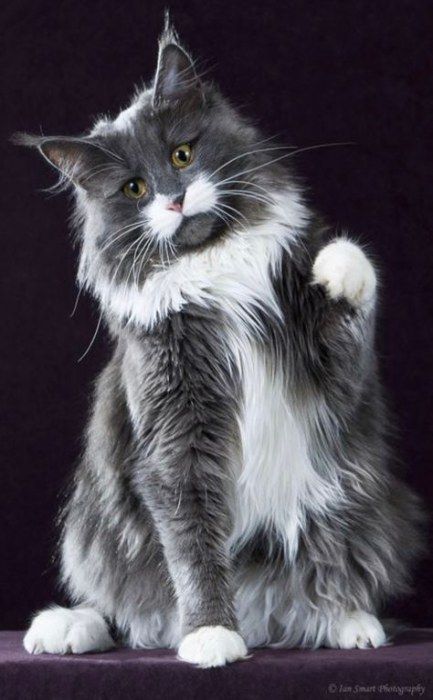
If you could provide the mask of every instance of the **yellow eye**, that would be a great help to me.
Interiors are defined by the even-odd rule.
[[[147,191],[147,186],[145,182],[142,178],[133,178],[126,182],[122,187],[122,191],[125,196],[133,200],[137,200],[141,198],[146,195]]]
[[[192,149],[189,144],[185,143],[178,146],[174,149],[171,155],[172,164],[177,168],[184,168],[188,166],[192,161]]]

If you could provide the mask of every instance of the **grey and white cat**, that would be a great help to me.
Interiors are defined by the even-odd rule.
[[[387,423],[374,348],[376,273],[364,251],[347,237],[336,237],[304,201],[302,190],[286,164],[288,155],[266,140],[228,102],[213,84],[203,81],[168,23],[160,41],[156,77],[115,119],[103,118],[84,137],[20,137],[20,142],[35,146],[61,173],[63,185],[74,185],[77,238],[80,246],[79,283],[95,296],[113,339],[113,356],[97,381],[83,455],[64,514],[61,544],[61,576],[75,607],[46,609],[35,617],[23,643],[29,652],[74,653],[109,649],[113,644],[108,624],[132,647],[175,647],[182,659],[208,668],[246,657],[247,648],[265,645],[355,647],[384,644],[385,632],[376,616],[384,600],[406,590],[410,565],[420,549],[418,500],[392,472],[385,436]]]

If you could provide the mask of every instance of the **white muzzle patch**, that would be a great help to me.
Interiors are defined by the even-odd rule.
[[[184,217],[191,217],[197,214],[211,211],[217,202],[217,187],[204,175],[200,175],[190,184],[186,190],[181,213],[168,208],[173,199],[168,195],[158,193],[144,211],[146,216],[147,222],[152,232],[156,237],[158,241],[170,240],[178,229]]]

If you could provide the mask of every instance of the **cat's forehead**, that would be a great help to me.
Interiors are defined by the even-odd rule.
[[[138,123],[143,120],[146,116],[151,114],[152,100],[152,89],[145,89],[135,95],[129,106],[121,110],[114,119],[106,116],[99,118],[92,128],[90,135],[92,136],[101,137],[113,135],[128,134],[134,132]]]
[[[189,137],[202,120],[202,115],[197,112],[185,111],[181,105],[173,106],[167,109],[155,109],[153,102],[153,88],[148,88],[136,93],[133,99],[127,107],[123,109],[113,118],[103,117],[98,120],[90,132],[91,137],[104,138],[118,142],[134,139],[143,140],[154,140],[167,139],[176,143],[176,139]]]

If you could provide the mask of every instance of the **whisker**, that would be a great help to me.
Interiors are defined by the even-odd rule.
[[[164,253],[164,239],[161,239],[158,244],[160,258],[162,270],[163,269],[165,268]]]
[[[266,197],[263,195],[254,192],[250,192],[243,190],[222,190],[221,193],[222,194],[240,196],[242,196],[261,203],[266,204],[272,205],[274,203],[270,197]]]
[[[100,253],[105,252],[109,247],[122,238],[126,235],[130,233],[135,229],[140,227],[143,225],[140,223],[136,223],[134,224],[130,224],[117,230],[111,234],[107,242],[103,246],[100,250]]]
[[[146,261],[146,257],[150,253],[151,256],[155,247],[155,239],[151,238],[149,238],[145,246],[144,247],[139,259],[139,266],[140,264],[139,272],[139,276],[140,278],[145,263]]]
[[[272,164],[280,161],[285,158],[292,157],[300,153],[308,151],[337,146],[341,146],[356,145],[355,142],[337,142],[333,143],[329,143],[319,144],[303,148],[296,149],[296,150],[290,153],[286,153],[279,157],[258,165],[239,172],[225,180],[225,183],[230,182],[233,178],[256,171],[262,168],[267,167]]]
[[[134,243],[132,247],[131,245],[126,252],[129,252],[130,249],[135,247],[135,249],[132,263],[129,270],[125,283],[126,285],[128,284],[132,273],[133,281],[135,278],[136,254],[141,244],[146,238],[148,231],[144,230],[137,240]]]
[[[131,243],[123,254],[116,268],[114,275],[112,276],[112,280],[115,284],[116,278],[122,264],[125,258],[131,249],[140,242],[141,238],[140,236],[139,238],[135,240]]]
[[[290,146],[286,147],[282,146],[273,146],[267,148],[251,150],[237,155],[224,163],[212,172],[208,177],[210,179],[216,174],[223,169],[232,163],[240,159],[249,155],[255,155],[259,153],[267,152],[271,151],[282,150],[289,148],[295,148],[297,147]]]
[[[86,357],[93,345],[95,341],[101,325],[103,315],[103,311],[101,311],[97,325],[95,331],[91,340],[87,348],[77,361],[77,363],[79,363]]]
[[[236,225],[240,227],[244,230],[246,230],[246,228],[242,221],[240,220],[230,212],[225,210],[226,209],[221,209],[220,204],[213,205],[212,211],[217,212],[220,216],[221,219],[225,222],[228,227],[230,227],[230,222],[232,222]],[[225,217],[229,217],[229,222]]]
[[[247,217],[241,212],[236,208],[224,202],[218,202],[218,206],[219,206],[234,212],[239,216],[246,221],[248,221]]]
[[[142,260],[142,253],[146,254],[146,251],[149,247],[152,242],[152,238],[146,238],[147,231],[145,231],[140,239],[140,243],[137,247],[135,251],[133,260],[134,276],[134,284],[138,289],[139,279],[140,274],[141,276],[142,264],[140,267],[140,260]],[[137,262],[137,273],[135,270],[135,265]]]
[[[227,219],[225,215],[220,211],[214,208],[213,213],[215,214],[216,218],[220,219],[224,223],[228,230],[232,230],[235,227],[242,227],[242,224],[235,219],[234,217]]]
[[[248,185],[249,189],[251,187],[256,187],[254,188],[259,189],[262,191],[267,195],[269,195],[269,190],[266,188],[260,185],[252,180],[251,181],[245,180],[231,180],[231,183],[236,184],[243,184]],[[216,185],[218,189],[219,186],[224,184],[224,181],[222,181]]]
[[[78,290],[75,300],[73,308],[71,313],[70,314],[70,319],[71,317],[72,319],[76,312],[83,288],[83,284],[80,284]]]

